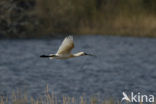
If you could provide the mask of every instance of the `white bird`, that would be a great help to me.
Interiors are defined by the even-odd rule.
[[[45,57],[52,59],[66,59],[75,57],[87,55],[93,56],[95,55],[84,53],[86,52],[80,52],[73,54],[72,55],[71,51],[74,47],[73,36],[70,36],[66,37],[60,46],[56,54],[44,55],[39,56],[42,57],[47,58]]]

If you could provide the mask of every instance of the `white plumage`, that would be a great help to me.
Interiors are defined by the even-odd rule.
[[[63,55],[67,54],[70,54],[71,51],[74,47],[73,37],[71,36],[67,36],[69,37],[66,37],[60,46],[56,54],[60,55],[58,54],[65,54]]]
[[[84,52],[80,52],[73,54],[71,52],[74,47],[74,45],[73,36],[69,36],[65,38],[59,48],[56,54],[44,55],[39,56],[42,57],[49,57],[51,59],[66,59],[74,57],[82,56],[87,55],[93,56],[95,55],[88,54]]]

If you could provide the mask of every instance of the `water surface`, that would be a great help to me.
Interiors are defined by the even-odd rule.
[[[100,36],[74,36],[75,44],[75,49],[72,51],[75,52],[84,51],[89,53],[96,54],[97,57],[91,57],[87,56],[81,57],[65,60],[55,60],[43,59],[39,57],[42,54],[46,54],[55,53],[60,45],[63,38],[48,39],[38,40],[29,39],[25,40],[0,40],[0,95],[9,95],[13,91],[17,89],[24,91],[26,91],[33,96],[39,96],[45,94],[45,90],[47,83],[49,86],[49,92],[55,91],[54,92],[59,95],[78,96],[83,94],[87,95],[92,95],[97,94],[105,98],[111,98],[109,97],[117,98],[121,97],[123,91],[127,92],[140,92],[144,94],[152,94],[156,95],[156,39],[144,38],[117,37]]]

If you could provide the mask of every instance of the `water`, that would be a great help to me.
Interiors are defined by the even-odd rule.
[[[42,40],[32,40],[34,39],[26,40],[0,40],[0,95],[10,95],[14,90],[19,89],[28,93],[33,96],[39,96],[45,94],[46,85],[48,84],[49,88],[49,92],[53,91],[58,95],[79,96],[85,94],[86,96],[95,95],[101,95],[104,99],[111,98],[121,98],[123,90],[128,93],[132,91],[138,93],[136,92],[140,92],[143,94],[152,94],[156,95],[156,39],[144,38],[115,37],[101,36],[75,36],[75,48],[72,53],[79,51],[84,51],[88,53],[96,54],[97,57],[91,57],[87,56],[81,57],[65,60],[55,60],[43,59],[39,57],[42,53],[43,54],[55,53],[62,41],[63,37],[54,39]]]

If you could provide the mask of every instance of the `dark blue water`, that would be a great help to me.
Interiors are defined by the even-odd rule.
[[[97,36],[76,36],[74,38],[75,44],[75,48],[72,52],[84,51],[89,53],[96,54],[97,57],[92,57],[86,56],[65,60],[57,60],[41,59],[39,56],[42,54],[46,54],[55,53],[60,45],[63,38],[50,39],[46,40],[32,40],[0,40],[0,95],[7,95],[11,94],[13,90],[19,89],[25,91],[33,96],[39,96],[45,94],[46,85],[49,84],[49,92],[53,91],[58,95],[78,96],[84,94],[84,93],[88,96],[98,94],[104,98],[108,98],[112,97],[117,99],[122,96],[122,91],[129,92],[140,92],[143,94],[152,94],[156,95],[156,39],[144,38],[115,37]]]

